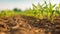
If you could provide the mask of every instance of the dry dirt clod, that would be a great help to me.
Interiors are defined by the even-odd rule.
[[[5,34],[7,33],[1,32],[0,33],[1,34]]]

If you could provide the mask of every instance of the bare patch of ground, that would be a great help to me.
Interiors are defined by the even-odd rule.
[[[4,17],[0,17],[0,34],[60,34],[60,19],[56,19],[54,20],[54,24],[52,24],[50,20],[44,19],[40,19],[33,17],[21,15],[16,15],[14,16]]]

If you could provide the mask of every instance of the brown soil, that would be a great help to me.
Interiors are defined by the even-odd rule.
[[[20,15],[16,15],[14,16],[4,17],[0,17],[0,34],[60,34],[60,19],[59,18],[55,19],[54,20],[54,24],[50,22],[52,21],[45,19],[40,19],[28,16]]]

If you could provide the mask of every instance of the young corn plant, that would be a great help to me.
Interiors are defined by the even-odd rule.
[[[45,2],[44,11],[48,14],[46,15],[49,21],[50,19],[52,23],[53,22],[56,11],[52,10],[55,8],[56,4],[52,5],[50,1],[49,0],[49,4],[48,5],[46,1],[43,2]]]
[[[50,18],[50,19],[53,24],[54,18],[56,11],[53,10],[56,5],[55,3],[53,6],[49,0],[49,6]]]
[[[60,14],[60,5],[59,3],[57,7],[56,5],[56,16],[58,16],[59,18]]]
[[[49,20],[50,18],[50,14],[47,2],[45,0],[44,2],[45,6],[44,7],[44,12],[46,12],[46,16]]]
[[[33,7],[33,13],[35,17],[37,14],[37,5],[36,7],[33,3],[32,5]]]
[[[44,17],[43,12],[43,3],[42,5],[38,3],[38,5],[36,6],[33,4],[32,4],[35,16],[41,19],[45,18]]]
[[[44,17],[43,13],[42,9],[43,11],[43,6],[42,5],[38,3],[37,8],[37,12],[39,12],[37,16],[41,19],[45,18]]]

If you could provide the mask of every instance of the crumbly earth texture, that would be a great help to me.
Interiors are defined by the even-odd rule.
[[[40,19],[33,17],[20,15],[16,15],[14,16],[4,17],[0,17],[0,34],[60,34],[60,19],[55,19],[53,25],[50,20],[44,19]]]

